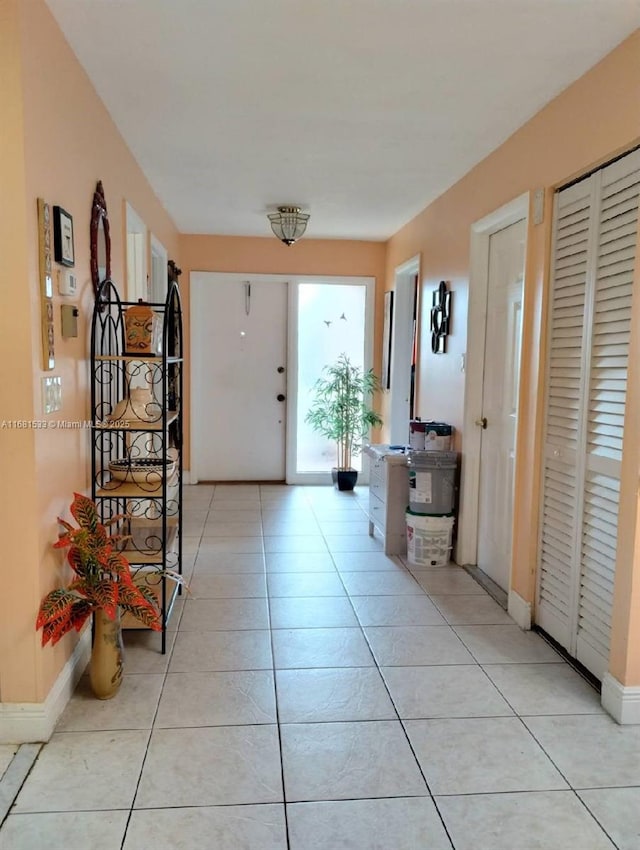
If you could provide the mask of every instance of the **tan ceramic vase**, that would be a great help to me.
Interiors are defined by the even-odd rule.
[[[128,420],[133,421],[158,423],[161,418],[162,411],[159,405],[155,399],[151,390],[147,388],[131,388],[128,398],[123,399],[116,404],[109,418],[112,422],[117,420],[124,421]]]
[[[121,686],[123,666],[123,648],[119,612],[114,621],[110,620],[103,609],[97,609],[94,613],[94,634],[90,667],[90,682],[94,695],[99,699],[110,699],[115,696]]]
[[[160,318],[147,303],[140,299],[138,304],[129,307],[125,312],[126,354],[155,355],[160,354],[162,335],[162,324]]]

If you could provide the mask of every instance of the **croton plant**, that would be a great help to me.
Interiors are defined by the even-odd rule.
[[[36,629],[42,628],[42,646],[50,641],[53,646],[71,629],[79,631],[95,609],[103,609],[110,619],[115,619],[119,608],[130,613],[150,629],[160,630],[163,624],[154,594],[149,587],[135,585],[129,563],[119,547],[125,536],[111,533],[106,529],[121,520],[123,516],[115,516],[103,525],[100,521],[96,504],[86,496],[74,492],[74,500],[70,508],[72,516],[80,524],[77,528],[59,517],[58,521],[65,530],[53,547],[59,549],[68,548],[68,562],[75,574],[69,586],[51,591],[42,601],[36,623]],[[169,571],[163,573],[180,582],[182,577]]]

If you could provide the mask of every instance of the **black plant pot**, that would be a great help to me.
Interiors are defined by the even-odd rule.
[[[358,471],[353,469],[344,470],[340,470],[336,468],[332,468],[332,481],[339,491],[352,491],[357,483]]]

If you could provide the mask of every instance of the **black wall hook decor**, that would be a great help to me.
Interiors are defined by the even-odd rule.
[[[451,292],[447,290],[447,282],[441,281],[438,288],[432,292],[432,303],[430,324],[432,353],[437,354],[446,353],[446,338],[449,333],[451,305]]]

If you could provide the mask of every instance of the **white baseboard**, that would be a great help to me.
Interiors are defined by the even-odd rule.
[[[602,681],[601,704],[605,709],[619,724],[624,725],[640,724],[640,686],[624,686],[608,672]]]
[[[18,744],[48,741],[77,684],[89,661],[91,652],[91,628],[86,628],[73,652],[60,673],[46,699],[43,703],[0,703],[0,744]]]
[[[530,630],[532,622],[532,607],[531,603],[527,602],[514,590],[510,590],[508,596],[508,613],[516,623],[524,630]]]

